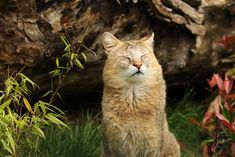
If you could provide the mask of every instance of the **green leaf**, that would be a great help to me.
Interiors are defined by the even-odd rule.
[[[70,44],[69,43],[65,36],[64,35],[60,35],[61,38],[63,42],[66,46]]]
[[[12,97],[15,103],[16,102],[18,105],[20,102],[19,98],[21,97],[21,96],[15,94],[15,95],[12,96]]]
[[[49,106],[46,108],[52,112],[55,112],[55,110],[58,111],[60,114],[64,114],[64,112],[54,105],[52,105],[46,102],[40,101],[38,103],[41,104],[46,107],[46,106]],[[53,108],[53,109],[50,108]],[[53,110],[53,109],[55,109]]]
[[[68,58],[70,55],[70,53],[68,52],[66,53],[65,53],[61,56],[64,58]]]
[[[69,52],[71,51],[70,47],[72,46],[69,44],[64,48],[64,51]]]
[[[70,59],[72,62],[75,57],[75,54],[73,53],[71,53]]]
[[[231,134],[232,141],[235,141],[235,134]]]
[[[24,74],[20,73],[18,74],[23,78],[21,79],[25,79],[28,83],[29,82],[34,88],[35,86],[39,88],[39,86],[26,76]]]
[[[0,103],[2,100],[5,96],[5,94],[2,94],[0,97]]]
[[[52,90],[49,90],[49,91],[45,93],[42,97],[42,98],[48,96],[51,92],[52,94]]]
[[[78,36],[77,42],[80,44],[83,43],[84,37],[85,36],[80,36],[82,35]]]
[[[59,127],[61,125],[67,128],[69,128],[66,124],[59,119],[53,115],[52,114],[48,114],[47,116],[46,114],[46,118],[52,122],[53,123],[58,125]]]
[[[6,88],[5,91],[6,95],[9,95],[13,88],[13,86],[9,85],[6,84]]]
[[[84,45],[81,46],[87,50],[87,52],[93,53],[92,54],[96,57],[97,57],[96,53]]]
[[[59,67],[59,60],[60,59],[56,58],[56,65],[58,69]]]
[[[78,59],[76,59],[75,58],[74,63],[78,68],[83,69],[84,69],[84,67]]]
[[[225,75],[228,76],[234,76],[235,74],[235,67],[227,71]]]
[[[55,69],[57,70],[54,70],[48,73],[53,77],[60,75],[60,69]]]
[[[35,131],[37,132],[39,136],[45,139],[46,139],[44,132],[38,127],[36,126],[34,126]]]
[[[63,101],[63,99],[59,93],[57,93],[57,95],[60,99],[61,100]]]
[[[44,116],[45,116],[47,112],[47,108],[43,102],[42,101],[38,101],[38,102],[34,104],[34,109],[37,114],[40,114],[42,111],[43,115]]]
[[[2,143],[4,149],[8,151],[9,153],[13,154],[13,152],[10,147],[6,142],[5,140],[1,139],[1,143]]]
[[[233,117],[230,116],[230,112],[225,108],[223,108],[222,111],[222,115],[227,119],[230,121],[233,120],[231,118]]]
[[[1,105],[0,106],[0,111],[1,111],[8,106],[9,106],[12,100],[13,99],[9,99],[6,101]]]
[[[85,54],[82,52],[81,54],[85,62],[87,62],[87,58]]]
[[[235,52],[230,56],[228,57],[230,58],[235,58]]]
[[[205,146],[203,145],[210,143],[214,141],[214,139],[205,139],[207,140],[203,140],[201,144],[201,146]]]
[[[12,135],[8,132],[6,132],[7,138],[9,142],[13,152],[14,154],[16,151],[15,144],[15,140],[14,142]]]
[[[22,118],[19,120],[18,121],[16,117],[13,117],[14,121],[16,124],[20,129],[24,129],[24,127],[26,126],[25,117],[23,120]],[[27,120],[27,119],[26,118],[26,120]]]

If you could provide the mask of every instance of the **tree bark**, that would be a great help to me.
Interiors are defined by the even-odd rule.
[[[164,73],[169,89],[182,86],[193,83],[200,85],[214,72],[222,72],[235,65],[234,61],[227,58],[233,53],[232,49],[227,50],[218,41],[225,35],[234,35],[235,15],[235,2],[218,3],[218,1],[202,0],[151,0],[141,1],[135,0],[127,2],[119,0],[60,0],[56,1],[50,0],[9,0],[11,1],[3,0],[0,4],[0,74],[2,84],[7,72],[18,71],[22,67],[27,66],[26,71],[41,87],[41,89],[48,89],[50,86],[48,72],[54,68],[55,56],[60,56],[63,52],[64,46],[60,38],[60,34],[64,34],[71,43],[74,49],[76,49],[77,43],[82,34],[88,30],[84,43],[88,47],[95,52],[97,56],[87,53],[88,61],[83,71],[74,71],[67,77],[62,93],[90,93],[102,91],[102,68],[105,60],[105,56],[100,39],[103,31],[109,31],[122,40],[139,39],[147,36],[154,32],[155,34],[155,53],[164,70]]]

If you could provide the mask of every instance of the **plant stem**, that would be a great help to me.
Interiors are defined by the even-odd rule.
[[[52,95],[50,99],[49,104],[51,104],[55,99],[58,92],[62,86],[63,83],[66,77],[70,71],[72,67],[71,65],[70,65],[66,72],[62,77],[59,82],[56,88],[52,93]]]

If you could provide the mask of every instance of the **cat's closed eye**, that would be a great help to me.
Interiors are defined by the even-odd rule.
[[[146,53],[141,56],[141,60],[144,61],[146,58],[147,60],[147,53]]]
[[[121,57],[123,59],[125,59],[129,61],[130,62],[131,62],[131,58],[126,56],[118,56]]]
[[[122,67],[126,67],[124,68],[128,67],[131,62],[131,58],[127,56],[119,56],[119,60],[121,68]]]

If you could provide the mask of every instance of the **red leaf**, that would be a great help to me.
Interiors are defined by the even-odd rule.
[[[204,124],[207,123],[212,116],[214,112],[208,111],[206,112],[205,113],[203,118],[203,122]]]
[[[235,143],[233,143],[235,142],[231,143],[231,152],[233,157],[235,156]]]
[[[219,113],[215,113],[216,117],[227,127],[230,128],[230,124],[229,120],[224,117],[224,116]]]
[[[224,85],[223,81],[219,75],[220,74],[215,74],[213,75],[216,81],[216,83],[220,91],[224,90]]]
[[[216,86],[217,82],[216,84],[216,80],[214,76],[212,76],[210,80],[207,80],[210,87],[212,89]]]
[[[230,107],[227,102],[224,102],[224,106],[229,112],[231,110]]]
[[[232,121],[229,128],[229,130],[235,133],[235,119],[233,119],[233,123]]]
[[[230,124],[229,120],[224,117],[224,116],[219,113],[215,113],[216,116],[222,123],[223,124],[231,131],[235,133],[235,121],[234,121]]]
[[[235,99],[235,93],[231,93],[233,94],[229,94],[228,97],[228,98]]]
[[[224,87],[227,94],[229,94],[233,86],[233,80],[226,78],[225,77],[224,83]]]
[[[214,110],[215,113],[219,113],[220,111],[221,97],[219,96],[217,96],[212,103]]]
[[[206,144],[203,148],[203,157],[209,157],[209,149],[207,145]]]
[[[209,132],[211,132],[216,129],[216,126],[213,124],[201,124],[201,127]]]
[[[203,120],[203,124],[206,124],[210,119],[214,113],[218,113],[220,112],[220,108],[221,100],[220,96],[217,96],[211,103],[207,111],[208,112],[205,112]]]
[[[235,43],[235,36],[233,35],[227,36],[229,35],[224,35],[222,39],[218,40],[218,43],[221,43],[224,47],[228,49],[232,47]]]
[[[231,106],[230,108],[230,112],[233,113],[235,112],[235,106]]]
[[[192,118],[192,117],[188,119],[191,123],[196,125],[199,126],[201,125],[199,121],[194,118]]]
[[[207,112],[205,112],[202,122],[204,124],[208,123],[214,113],[213,107],[212,110],[210,106]]]

